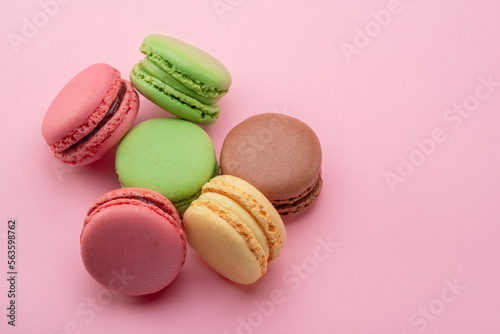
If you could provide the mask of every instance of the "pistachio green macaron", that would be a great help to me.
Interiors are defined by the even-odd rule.
[[[168,198],[175,206],[181,216],[190,203],[200,195],[202,186],[214,176],[219,174],[219,169],[213,144],[209,136],[202,128],[195,124],[185,120],[174,118],[160,118],[145,121],[135,126],[121,141],[116,151],[115,168],[122,186],[127,187],[144,188],[156,191]]]
[[[147,57],[134,65],[130,73],[131,82],[140,93],[157,105],[176,116],[196,123],[207,124],[215,122],[219,115],[220,110],[217,101],[228,92],[231,82],[231,76],[226,67],[218,60],[204,51],[192,45],[169,36],[154,34],[146,36],[139,50]]]

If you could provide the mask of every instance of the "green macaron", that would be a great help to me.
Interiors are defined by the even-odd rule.
[[[212,141],[206,132],[197,125],[185,120],[174,118],[161,118],[144,121],[129,131],[120,143],[116,151],[115,168],[122,186],[151,189],[164,195],[175,205],[181,216],[191,202],[199,196],[202,186],[214,176],[219,174],[219,169]]]
[[[171,37],[157,34],[147,35],[139,49],[147,57],[134,65],[130,73],[131,82],[140,93],[157,105],[176,116],[196,123],[207,124],[215,122],[219,115],[220,110],[217,104],[218,100],[227,93],[231,84],[231,77],[229,72],[223,64],[205,51],[187,43]]]

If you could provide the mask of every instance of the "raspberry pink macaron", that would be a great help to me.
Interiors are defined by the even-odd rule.
[[[42,126],[42,132],[43,136],[57,158],[65,163],[72,165],[85,165],[100,159],[108,151],[127,133],[136,117],[139,105],[139,99],[137,93],[130,82],[121,79],[120,73],[110,65],[104,64],[95,64],[81,71],[66,84],[52,102],[45,115]]]
[[[159,291],[167,286],[176,278],[184,263],[186,256],[186,238],[182,223],[174,206],[166,197],[154,191],[137,188],[123,188],[109,192],[97,200],[90,206],[84,224],[80,239],[82,261],[89,274],[99,283],[110,290],[125,295],[144,295]]]

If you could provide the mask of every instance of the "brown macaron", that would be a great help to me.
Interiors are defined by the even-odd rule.
[[[245,120],[232,129],[225,139],[221,150],[220,161],[222,174],[237,176],[247,181],[261,191],[270,201],[281,215],[291,215],[302,211],[313,203],[321,192],[322,184],[321,172],[322,154],[321,146],[318,138],[314,131],[303,122],[293,117],[277,113],[263,113],[251,117]]]

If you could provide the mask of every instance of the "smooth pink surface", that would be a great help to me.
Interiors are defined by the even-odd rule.
[[[164,288],[176,278],[181,268],[185,258],[186,245],[184,236],[179,234],[175,220],[172,216],[160,214],[142,202],[137,200],[115,199],[104,204],[90,215],[83,229],[81,236],[81,256],[83,264],[91,276],[103,286],[117,292],[127,295],[143,295],[156,292]]]
[[[147,5],[125,1],[72,1],[32,0],[5,3],[0,14],[3,111],[0,115],[0,137],[2,160],[0,178],[0,256],[1,260],[0,307],[6,315],[8,283],[6,279],[7,219],[17,220],[18,260],[17,326],[11,329],[4,314],[0,319],[0,333],[223,333],[497,334],[499,330],[500,286],[500,177],[500,58],[498,1],[361,0],[353,1],[150,1]],[[257,284],[242,288],[223,279],[202,262],[191,249],[180,275],[164,291],[144,299],[113,295],[111,300],[87,273],[79,257],[79,238],[82,221],[91,202],[106,192],[120,186],[114,172],[113,151],[93,164],[72,169],[54,159],[39,131],[46,108],[71,75],[92,64],[104,61],[126,74],[142,56],[138,49],[143,38],[150,33],[168,34],[194,44],[219,58],[231,72],[233,82],[230,91],[220,102],[222,113],[217,123],[206,127],[218,152],[229,129],[246,118],[260,112],[279,112],[298,117],[316,131],[322,144],[324,189],[313,208],[287,222],[288,242],[281,256]],[[143,97],[136,122],[167,115]],[[385,176],[401,175],[392,188]],[[25,40],[12,44],[14,34]],[[46,3],[52,15],[42,15]],[[363,39],[365,26],[372,36]],[[340,46],[352,53],[347,57]],[[36,19],[39,27],[29,25]]]
[[[105,104],[110,105],[115,99],[120,87],[119,79],[120,75],[113,67],[107,64],[96,64],[84,69],[74,76],[61,90],[53,100],[47,111],[42,124],[42,134],[49,144],[53,144],[78,129],[94,114],[101,103],[105,100]],[[81,138],[76,138],[72,145]],[[104,115],[108,110],[103,110]],[[87,133],[91,131],[93,129],[88,129]],[[86,133],[82,133],[82,138]],[[107,93],[112,91],[112,94]],[[68,148],[64,147],[61,150]]]

